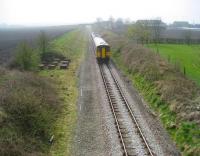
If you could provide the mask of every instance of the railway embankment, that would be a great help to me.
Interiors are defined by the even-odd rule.
[[[78,80],[77,75],[77,71],[84,54],[86,42],[86,35],[80,30],[74,30],[59,37],[50,42],[51,49],[59,54],[61,54],[66,58],[70,58],[70,63],[67,69],[61,69],[57,67],[54,69],[47,69],[36,71],[20,71],[15,69],[11,70],[3,68],[0,69],[0,143],[0,155],[70,155],[71,141],[73,137],[73,132],[75,128],[76,118],[76,102],[78,94],[77,83]]]
[[[112,46],[112,58],[114,62],[121,71],[127,76],[133,86],[137,88],[140,93],[148,104],[151,109],[153,115],[155,115],[161,122],[183,155],[198,155],[200,152],[200,136],[200,131],[199,127],[200,123],[200,112],[199,107],[200,103],[199,99],[200,95],[200,90],[194,82],[186,78],[183,74],[178,71],[170,64],[159,56],[159,55],[140,45],[135,44],[134,42],[129,40],[123,35],[118,35],[111,32],[106,32],[103,36]]]

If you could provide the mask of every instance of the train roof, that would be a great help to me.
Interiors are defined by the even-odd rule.
[[[104,46],[109,46],[109,44],[105,41],[103,41],[105,40],[99,37],[95,37],[94,40],[95,45],[97,46],[106,45]]]
[[[93,38],[98,37],[102,37],[98,34],[93,32],[91,34]]]

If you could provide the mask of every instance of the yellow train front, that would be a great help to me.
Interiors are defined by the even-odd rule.
[[[99,62],[97,63],[108,63],[111,55],[110,47],[108,43],[104,41],[105,40],[98,35],[93,33],[92,35],[94,48],[97,61]]]

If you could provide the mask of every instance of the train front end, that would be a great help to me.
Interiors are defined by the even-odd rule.
[[[94,44],[94,47],[96,58],[99,64],[100,63],[108,63],[110,59],[111,55],[110,47],[108,43],[106,42],[105,41],[105,40],[98,35],[94,35],[94,33],[92,36]]]

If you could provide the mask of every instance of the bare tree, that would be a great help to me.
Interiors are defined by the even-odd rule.
[[[157,51],[158,52],[159,52],[158,45],[159,42],[160,44],[160,38],[162,27],[161,26],[162,22],[161,19],[154,19],[156,20],[151,20],[152,30],[153,36],[153,40],[155,44]]]
[[[114,27],[114,25],[115,20],[114,19],[111,15],[109,19],[109,25],[111,26],[109,26],[112,31]]]
[[[40,58],[38,53],[33,49],[31,47],[25,40],[24,42],[20,43],[17,48],[16,55],[15,53],[14,61],[12,65],[14,67],[16,67],[22,70],[33,70],[37,69],[37,66],[40,61]]]
[[[42,54],[46,52],[47,51],[48,43],[48,38],[45,32],[43,31],[41,31],[39,36],[38,39],[38,43],[40,50]]]
[[[187,29],[189,30],[185,30],[184,33],[185,43],[189,45],[191,44],[191,38],[192,34],[191,30]]]
[[[143,22],[138,22],[129,26],[128,28],[127,35],[128,33],[128,37],[129,37],[136,40],[138,44],[139,43],[144,44],[144,43],[148,43],[150,35],[150,32],[147,21],[141,21]]]
[[[45,32],[43,31],[41,31],[38,38],[38,45],[41,57],[42,60],[46,57],[48,45],[48,38]]]
[[[116,29],[121,30],[123,28],[124,22],[123,24],[123,19],[122,18],[118,18],[115,23]]]
[[[160,41],[161,27],[161,20],[152,20],[152,24],[153,32],[154,36],[153,34],[154,42],[159,43]]]
[[[142,44],[146,43],[146,45],[149,41],[150,34],[151,34],[149,26],[149,21],[144,21],[139,25],[140,27],[140,31],[141,35],[140,36]]]
[[[102,31],[102,29],[106,29],[110,26],[109,25],[108,23],[110,22],[102,21],[104,20],[100,17],[99,17],[97,18],[96,19],[95,28],[97,32],[100,31]]]
[[[96,19],[97,26],[101,28],[102,26],[103,19],[99,17]]]

